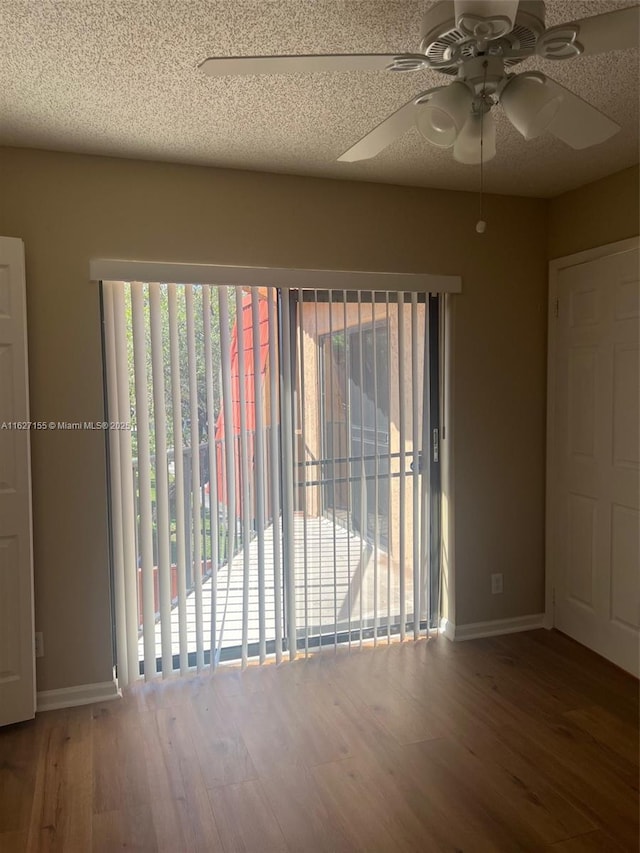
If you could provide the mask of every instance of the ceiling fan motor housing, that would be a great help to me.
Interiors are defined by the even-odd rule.
[[[465,33],[456,26],[453,0],[443,0],[430,8],[425,15],[422,22],[420,51],[436,64],[440,72],[451,75],[458,75],[460,64],[478,55],[479,49],[477,40]],[[535,52],[535,44],[545,31],[544,17],[545,7],[543,0],[521,0],[513,28],[508,34],[488,42],[488,53],[494,55],[507,54],[511,51],[526,51],[531,54]],[[508,68],[522,61],[523,57],[504,55],[504,66]]]
[[[462,80],[472,91],[474,95],[496,95],[504,84],[505,80],[505,64],[500,56],[479,56],[465,60],[458,70],[458,79]]]

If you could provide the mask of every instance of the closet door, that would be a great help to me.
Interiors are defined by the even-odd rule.
[[[639,550],[640,531],[638,413],[638,391],[640,384],[638,343],[640,303],[638,248],[564,267],[558,274],[555,364],[554,423],[555,458],[552,470],[551,556],[555,567],[555,626],[637,676],[640,619]]]
[[[26,305],[23,242],[15,238],[0,238],[0,726],[32,718],[35,713],[35,683],[30,458],[30,447],[27,366]]]

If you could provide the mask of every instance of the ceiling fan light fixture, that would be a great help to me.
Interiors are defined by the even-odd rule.
[[[486,163],[496,156],[496,125],[493,115],[488,111],[483,114],[472,112],[459,134],[453,148],[453,155],[455,160],[463,164],[474,165],[480,164],[481,160]]]
[[[419,108],[417,112],[416,123],[418,129],[428,142],[439,148],[449,148],[455,143],[456,139],[467,119],[473,98],[471,91],[465,84],[459,81],[455,81],[445,88],[439,90],[429,96],[428,100],[418,104]]]
[[[536,138],[547,128],[554,118],[564,97],[548,85],[546,77],[538,72],[529,72],[512,77],[503,89],[500,96],[500,102],[507,116],[516,129],[528,140]]]

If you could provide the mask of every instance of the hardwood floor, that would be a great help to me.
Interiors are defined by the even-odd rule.
[[[120,701],[40,714],[34,721],[0,730],[0,851],[166,851],[172,853],[199,851],[367,852],[424,851],[542,851],[570,853],[638,850],[638,682],[558,632],[537,631],[453,645],[443,638],[352,651],[327,649],[306,661],[205,674],[137,685]]]

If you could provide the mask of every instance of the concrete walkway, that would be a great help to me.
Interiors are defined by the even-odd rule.
[[[393,622],[397,621],[399,610],[399,574],[397,565],[388,566],[388,555],[380,549],[375,556],[373,547],[353,532],[325,517],[304,518],[296,513],[294,526],[296,606],[298,637],[311,636],[338,632],[357,628],[362,620],[364,627],[372,625],[376,606],[380,625],[386,624],[390,605]],[[220,644],[220,628],[224,617],[221,648],[239,646],[242,641],[242,626],[244,554],[240,551],[230,565],[218,570],[217,584],[216,633]],[[256,537],[248,547],[248,642],[259,641],[258,602],[258,541]],[[273,545],[275,529],[272,525],[265,530],[265,619],[267,640],[275,640],[274,577]],[[202,583],[202,605],[204,648],[210,648],[212,579],[207,577]],[[187,631],[189,652],[196,652],[196,598],[194,590],[187,595]],[[174,655],[179,654],[179,619],[177,605],[172,611],[170,628]],[[408,614],[412,611],[412,578],[407,577],[406,601]],[[156,656],[161,657],[161,625],[159,621],[155,624]],[[141,636],[139,644],[139,657],[143,660],[143,641]]]

